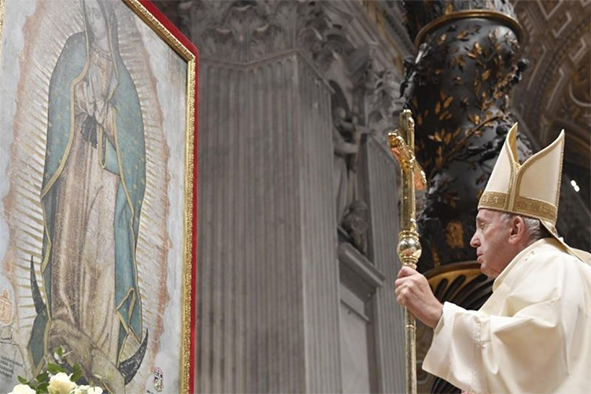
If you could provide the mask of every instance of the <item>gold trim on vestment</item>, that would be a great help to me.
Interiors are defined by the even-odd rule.
[[[560,166],[558,176],[558,186],[557,188],[555,202],[556,206],[558,206],[559,205],[560,197],[563,168],[564,144],[563,142],[561,149],[560,162]],[[566,140],[566,136],[563,136],[564,140]],[[563,131],[562,129],[561,134],[564,133],[564,129]]]
[[[515,178],[518,177],[519,169],[519,164],[514,156],[512,146],[516,140],[512,139],[509,143],[505,145],[508,152],[507,154],[510,162],[509,164],[510,172],[508,190],[512,192],[515,182]],[[504,210],[510,210],[514,203],[515,194],[509,194],[505,201]],[[510,133],[508,138],[515,134]]]
[[[520,196],[516,196],[514,205],[513,212],[520,213],[537,218],[547,219],[555,223],[557,219],[557,207],[545,201]]]
[[[482,195],[479,202],[478,208],[488,208],[496,210],[505,210],[508,199],[508,195],[506,193],[485,191]]]

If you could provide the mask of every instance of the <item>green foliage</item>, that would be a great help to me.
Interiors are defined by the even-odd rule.
[[[21,384],[29,386],[32,389],[38,394],[48,394],[51,378],[59,373],[64,373],[69,376],[69,380],[77,385],[81,382],[79,381],[86,382],[81,366],[77,363],[72,366],[67,362],[66,357],[69,353],[61,346],[54,350],[52,362],[48,358],[46,361],[46,370],[41,372],[34,378],[30,380],[22,376],[18,376],[18,380]]]
[[[61,372],[66,372],[64,368],[57,364],[52,363],[48,363],[47,365],[47,369],[51,374],[55,375]]]
[[[70,379],[74,382],[78,382],[82,376],[82,372],[81,367],[77,364],[76,363],[73,367],[72,376],[71,374]]]

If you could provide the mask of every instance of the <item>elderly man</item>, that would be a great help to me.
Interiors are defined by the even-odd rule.
[[[423,363],[423,369],[470,393],[591,393],[591,267],[586,253],[572,249],[558,237],[555,228],[560,185],[564,139],[564,132],[550,145],[520,165],[515,147],[516,131],[515,125],[509,133],[479,204],[475,233],[470,243],[476,250],[482,272],[495,280],[492,295],[479,311],[469,311],[447,302],[442,305],[434,296],[425,277],[410,268],[402,268],[396,283],[397,301],[425,324],[435,329],[433,341]]]

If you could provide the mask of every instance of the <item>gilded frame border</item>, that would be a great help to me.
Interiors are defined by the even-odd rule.
[[[149,0],[122,0],[139,16],[173,49],[187,62],[187,116],[186,133],[187,137],[186,150],[186,158],[184,248],[185,258],[183,272],[183,284],[182,341],[180,381],[182,393],[189,393],[194,391],[195,328],[196,282],[196,233],[197,213],[196,209],[197,159],[198,104],[198,50]]]
[[[198,51],[194,44],[186,37],[148,0],[121,0],[170,46],[179,56],[187,62],[186,111],[186,118],[185,131],[186,135],[185,186],[184,194],[185,210],[184,214],[183,271],[182,330],[180,364],[180,392],[185,393],[194,392],[195,350],[195,337],[196,276],[197,270],[196,258],[197,220],[197,156],[198,114],[198,79],[199,57]],[[2,52],[2,42],[5,14],[6,0],[0,0],[0,60]]]

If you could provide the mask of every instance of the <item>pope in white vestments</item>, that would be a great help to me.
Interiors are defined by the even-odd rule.
[[[537,241],[521,252],[495,280],[492,295],[479,311],[469,311],[449,303],[444,304],[442,316],[436,328],[432,345],[423,363],[424,369],[471,393],[591,393],[591,268],[563,252],[559,242],[550,237]]]
[[[554,226],[556,221],[564,140],[563,133],[549,146],[520,165],[515,148],[516,129],[515,125],[510,132],[479,204],[479,212],[476,220],[477,228],[470,244],[476,249],[482,272],[494,279],[493,294],[479,311],[469,311],[450,303],[440,304],[433,295],[425,278],[411,268],[403,268],[396,283],[398,301],[419,319],[435,329],[433,341],[423,363],[423,369],[469,393],[591,393],[591,267],[587,253],[571,249],[558,237]]]

